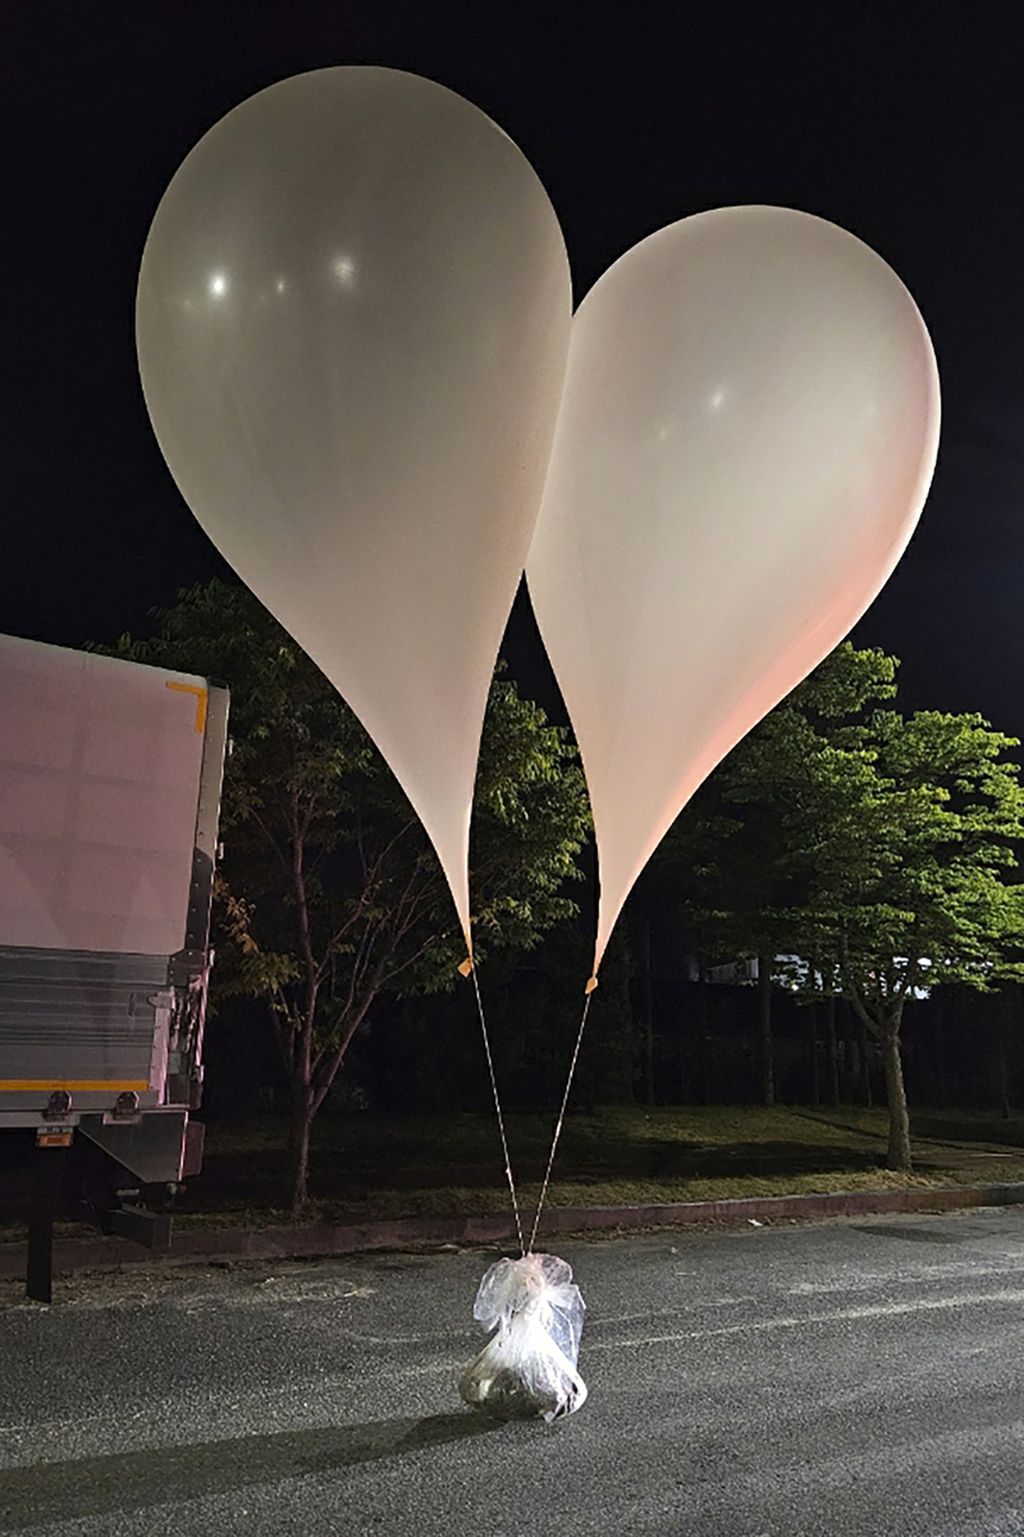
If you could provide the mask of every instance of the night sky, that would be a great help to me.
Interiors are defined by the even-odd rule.
[[[832,219],[867,241],[897,270],[916,298],[934,339],[943,380],[944,422],[937,480],[908,554],[854,637],[900,655],[907,704],[982,711],[1001,727],[1024,733],[1024,649],[1019,642],[1024,545],[1024,4],[994,0],[774,3],[488,4],[403,3],[227,4],[213,0],[67,0],[63,5],[20,4],[4,28],[17,68],[4,96],[6,306],[10,334],[3,459],[5,538],[0,574],[0,631],[73,645],[145,626],[147,610],[224,568],[177,493],[148,424],[137,375],[132,317],[138,264],[152,213],[179,162],[218,118],[255,91],[295,72],[341,63],[377,63],[412,70],[451,86],[490,114],[522,147],[545,183],[565,230],[578,299],[624,250],[660,226],[705,208],[750,202],[786,204]],[[515,672],[548,696],[540,645],[521,597],[507,644]]]

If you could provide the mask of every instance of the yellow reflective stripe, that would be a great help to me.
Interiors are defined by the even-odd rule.
[[[173,681],[167,681],[165,685],[167,689],[177,692],[192,694],[196,696],[196,707],[195,728],[196,732],[202,734],[205,729],[208,694],[207,690],[201,686]]]
[[[109,1090],[145,1092],[151,1087],[146,1080],[11,1080],[0,1080],[0,1091],[30,1092],[39,1091],[64,1091],[97,1092]]]

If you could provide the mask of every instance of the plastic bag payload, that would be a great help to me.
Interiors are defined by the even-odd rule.
[[[497,1331],[481,1352],[465,1369],[458,1384],[461,1398],[470,1406],[501,1420],[540,1417],[549,1422],[574,1412],[586,1401],[587,1389],[576,1368],[586,1306],[568,1263],[552,1255],[531,1253],[517,1260],[503,1258],[488,1269],[481,1282],[474,1306],[474,1317],[485,1329]]]

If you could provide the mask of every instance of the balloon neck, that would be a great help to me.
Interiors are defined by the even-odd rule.
[[[585,988],[585,995],[589,996],[591,994],[596,990],[599,984],[596,973],[588,979]]]

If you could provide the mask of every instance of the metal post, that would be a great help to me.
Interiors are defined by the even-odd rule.
[[[66,1149],[62,1147],[43,1147],[35,1149],[29,1224],[26,1281],[26,1294],[29,1299],[49,1304],[52,1300],[53,1225],[58,1211]]]

